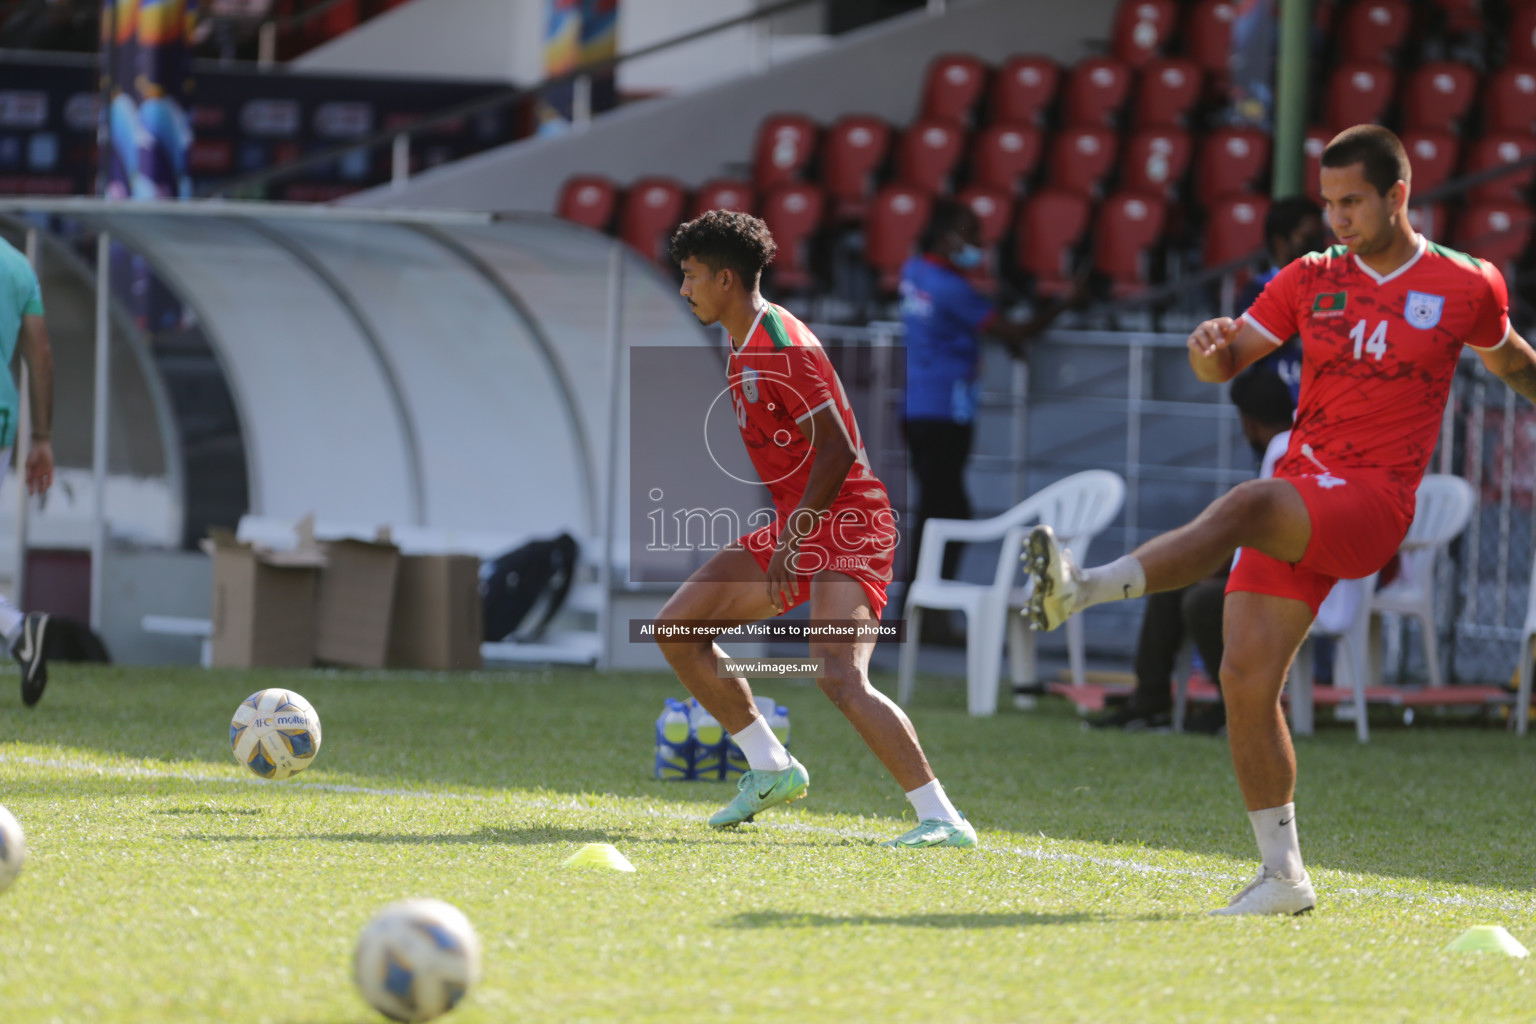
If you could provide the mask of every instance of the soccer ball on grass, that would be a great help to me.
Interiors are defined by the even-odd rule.
[[[360,935],[354,957],[354,979],[363,997],[377,1010],[395,1021],[414,1022],[431,1020],[451,1010],[480,977],[480,942],[466,915],[453,906],[435,899],[410,899],[390,904],[371,920]]]
[[[321,722],[313,707],[300,695],[290,690],[272,688],[255,692],[238,706],[231,722],[230,741],[235,759],[263,778],[278,780],[285,779],[309,766],[321,746]]]
[[[21,827],[16,818],[4,807],[0,805],[0,892],[4,891],[12,885],[24,866],[26,855],[25,838]]]

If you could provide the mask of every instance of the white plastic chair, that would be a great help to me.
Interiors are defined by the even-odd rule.
[[[1383,612],[1416,619],[1420,624],[1430,687],[1437,688],[1444,684],[1438,648],[1436,620],[1434,610],[1434,571],[1437,554],[1466,529],[1476,503],[1476,495],[1471,485],[1461,477],[1437,474],[1424,477],[1417,491],[1414,520],[1399,550],[1400,570],[1398,576],[1375,594],[1371,605],[1372,621],[1370,648],[1373,666],[1379,676],[1379,617]]]
[[[1001,652],[1006,633],[1010,656],[1010,667],[1015,683],[1025,682],[1035,666],[1035,637],[1017,611],[1024,607],[1028,592],[1020,581],[1022,545],[1033,523],[1049,524],[1080,564],[1086,557],[1090,543],[1118,514],[1124,502],[1125,483],[1116,473],[1093,469],[1059,480],[1000,515],[982,520],[928,519],[924,527],[915,577],[907,589],[904,614],[908,634],[899,663],[898,703],[908,705],[913,691],[922,616],[924,609],[962,611],[966,617],[967,647],[967,704],[970,715],[995,715],[998,695]],[[990,542],[1001,538],[1002,545],[992,583],[986,586],[941,578],[941,562],[947,542]],[[1075,682],[1082,684],[1084,674],[1084,641],[1081,617],[1074,617],[1067,622],[1069,658]]]
[[[1313,693],[1314,636],[1334,637],[1339,642],[1335,652],[1334,680],[1346,680],[1352,690],[1358,739],[1366,743],[1369,738],[1365,690],[1371,678],[1367,648],[1371,609],[1369,597],[1377,579],[1375,574],[1360,581],[1341,581],[1347,583],[1361,583],[1364,592],[1350,620],[1335,628],[1323,618],[1315,622],[1303,642],[1289,671],[1287,682],[1290,692],[1291,729],[1295,735],[1313,735],[1315,717]],[[1191,645],[1187,639],[1181,648],[1173,678],[1173,727],[1175,732],[1181,732],[1187,715],[1187,692],[1191,663]],[[1219,671],[1219,667],[1207,671]]]
[[[1527,733],[1533,677],[1533,659],[1536,655],[1536,563],[1533,563],[1528,607],[1519,650],[1518,686],[1514,727],[1517,734],[1522,736]]]
[[[1361,580],[1364,592],[1353,617],[1342,629],[1331,628],[1321,621],[1315,623],[1303,642],[1291,667],[1287,684],[1290,690],[1291,728],[1296,735],[1311,735],[1314,731],[1313,668],[1315,658],[1313,638],[1319,636],[1331,637],[1337,641],[1334,660],[1335,685],[1348,685],[1352,690],[1357,736],[1361,743],[1369,741],[1369,728],[1365,690],[1371,681],[1368,648],[1372,604],[1371,597],[1376,585],[1377,573]]]

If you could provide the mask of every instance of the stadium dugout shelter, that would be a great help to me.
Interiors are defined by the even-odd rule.
[[[595,662],[613,661],[612,592],[624,588],[626,556],[621,525],[628,515],[628,348],[712,344],[663,273],[612,239],[548,217],[227,202],[150,203],[13,197],[0,200],[0,233],[32,256],[40,277],[56,359],[54,444],[61,475],[48,503],[24,499],[13,472],[0,495],[0,539],[0,572],[20,595],[41,549],[75,554],[76,573],[89,573],[90,618],[120,660],[168,660],[140,628],[144,614],[207,618],[207,584],[192,598],[184,585],[208,561],[194,546],[223,510],[263,525],[314,515],[318,536],[368,533],[387,523],[404,548],[490,555],[528,538],[568,532],[578,538],[596,590]],[[235,441],[222,458],[208,454],[207,422],[224,387]],[[188,354],[200,351],[214,381],[187,378]]]

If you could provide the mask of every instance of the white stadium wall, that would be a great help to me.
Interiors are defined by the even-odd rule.
[[[836,47],[730,81],[614,111],[598,119],[585,133],[524,140],[423,173],[399,189],[380,188],[342,201],[362,206],[552,212],[561,184],[574,172],[600,173],[625,183],[642,174],[671,175],[692,187],[749,161],[758,124],[765,115],[782,110],[803,111],[826,122],[848,112],[869,112],[903,124],[915,114],[924,67],[939,52],[970,52],[994,63],[1021,51],[1046,54],[1066,62],[1076,61],[1090,41],[1107,39],[1116,0],[1083,0],[1068,6],[1031,0],[978,0],[954,4],[942,18],[918,12],[839,37]]]

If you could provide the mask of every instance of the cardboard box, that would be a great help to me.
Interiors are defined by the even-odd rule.
[[[466,555],[407,556],[400,559],[388,653],[388,667],[449,671],[479,669],[482,665],[480,649],[483,627],[479,579],[480,559]]]
[[[389,646],[393,604],[396,594],[400,556],[398,547],[388,541],[387,531],[381,531],[378,542],[344,539],[318,545],[326,561],[319,575],[315,661],[329,665],[375,669],[384,667]],[[301,548],[307,543],[301,531]]]
[[[229,531],[213,530],[203,546],[213,557],[211,664],[216,667],[309,667],[315,658],[317,589],[322,555],[312,548],[280,553],[238,542]]]

